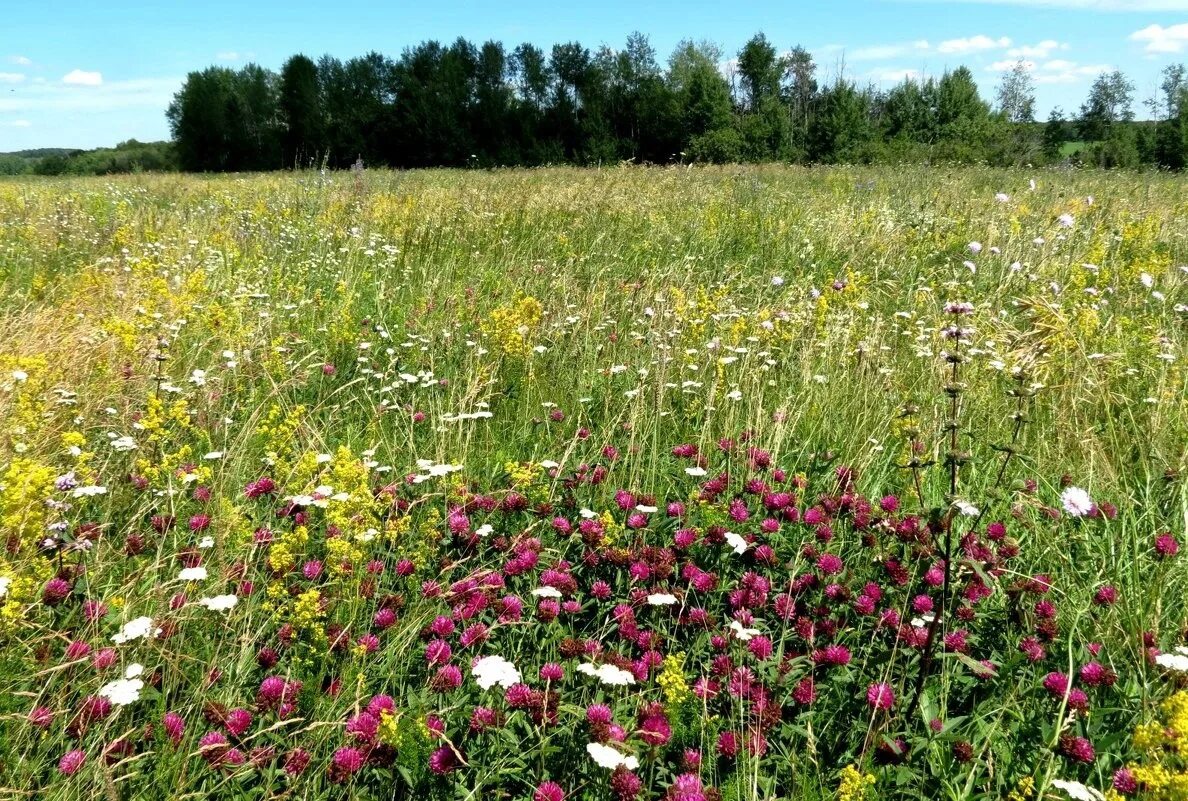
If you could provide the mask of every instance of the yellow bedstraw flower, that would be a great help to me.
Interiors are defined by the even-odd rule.
[[[869,797],[869,792],[876,780],[875,775],[861,772],[853,765],[847,765],[841,771],[837,794],[837,801],[861,801]]]

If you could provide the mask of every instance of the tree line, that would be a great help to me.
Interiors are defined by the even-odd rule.
[[[937,78],[909,79],[886,91],[842,77],[820,83],[814,57],[800,46],[782,52],[760,32],[748,41],[724,70],[725,55],[714,43],[682,41],[662,67],[647,37],[635,32],[621,49],[589,49],[576,42],[555,45],[548,51],[528,43],[509,50],[495,40],[476,45],[461,37],[448,46],[432,40],[406,49],[397,60],[376,52],[347,60],[293,55],[277,73],[252,63],[238,70],[216,66],[191,73],[167,110],[179,167],[192,171],[235,171],[320,166],[342,168],[357,161],[399,167],[636,163],[780,161],[807,163],[934,162],[1032,164],[1069,160],[1106,167],[1156,166],[1179,170],[1188,162],[1188,81],[1182,64],[1167,67],[1159,96],[1147,102],[1151,121],[1135,122],[1133,83],[1117,70],[1097,77],[1079,111],[1068,117],[1058,108],[1045,123],[1035,120],[1034,80],[1023,62],[1004,74],[992,101],[981,96],[970,69],[961,66]]]

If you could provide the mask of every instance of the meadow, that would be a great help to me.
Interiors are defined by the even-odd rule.
[[[1188,577],[1181,553],[1188,513],[1188,184],[1170,175],[974,168],[612,167],[608,168],[0,180],[0,796],[16,798],[207,798],[666,799],[1188,799]]]

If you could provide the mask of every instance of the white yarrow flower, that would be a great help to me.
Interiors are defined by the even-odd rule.
[[[591,663],[584,663],[578,666],[577,671],[599,679],[603,684],[615,686],[635,685],[635,679],[632,673],[610,664],[596,666]]]
[[[142,679],[130,678],[114,680],[106,684],[98,691],[98,695],[107,698],[114,706],[126,706],[138,700],[140,696],[140,692],[144,685]]]
[[[122,436],[116,438],[111,441],[111,447],[115,450],[123,452],[127,452],[137,448],[137,444],[131,436]]]
[[[540,587],[532,590],[532,595],[537,597],[558,599],[562,597],[562,593],[554,587]]]
[[[212,611],[218,611],[223,612],[228,611],[237,605],[238,599],[236,595],[232,594],[222,595],[202,598],[197,601],[198,604]]]
[[[204,567],[198,566],[196,567],[188,567],[181,570],[178,575],[178,580],[185,581],[198,581],[205,580],[208,576],[208,570]]]
[[[501,656],[494,655],[481,658],[474,663],[471,672],[480,688],[485,690],[497,685],[506,689],[521,681],[521,675],[514,665]]]
[[[89,497],[106,494],[108,489],[103,486],[79,486],[74,489],[71,496],[75,498]]]
[[[677,599],[674,595],[666,593],[655,593],[648,595],[647,600],[648,604],[655,606],[671,605],[677,603]]]
[[[1188,655],[1181,653],[1161,653],[1155,657],[1155,663],[1160,667],[1182,673],[1188,673]]]
[[[161,628],[153,628],[153,620],[149,617],[143,616],[134,619],[125,624],[118,633],[112,636],[112,641],[117,644],[123,644],[130,641],[160,634]]]
[[[690,476],[695,477],[702,477],[707,475],[707,471],[701,467],[695,466],[691,467],[685,468],[685,473]]]

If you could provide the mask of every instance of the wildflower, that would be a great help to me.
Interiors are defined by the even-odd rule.
[[[233,594],[227,594],[202,598],[197,601],[198,604],[212,611],[219,611],[223,612],[228,611],[236,606],[238,602],[238,597]]]
[[[381,720],[369,712],[365,711],[352,716],[345,726],[346,733],[365,743],[371,743],[378,734]]]
[[[1132,795],[1138,792],[1139,788],[1139,783],[1133,771],[1129,768],[1120,768],[1114,774],[1112,780],[1112,785],[1114,790],[1125,795]]]
[[[564,801],[565,795],[562,787],[556,783],[551,781],[547,781],[540,784],[537,788],[533,796],[533,801]]]
[[[632,756],[624,756],[618,749],[599,743],[588,743],[586,749],[597,765],[612,771],[621,766],[632,772],[638,768],[638,760]]]
[[[831,644],[813,654],[814,661],[824,664],[841,666],[848,664],[851,660],[851,653],[847,647],[835,644]]]
[[[1107,606],[1116,603],[1117,599],[1117,589],[1111,585],[1107,585],[1098,589],[1094,596],[1094,603],[1100,606]]]
[[[114,643],[121,644],[137,639],[160,635],[161,628],[153,628],[153,620],[148,617],[138,617],[125,624],[118,633],[111,638]]]
[[[869,686],[867,692],[867,702],[872,708],[882,710],[890,710],[894,704],[895,698],[894,693],[890,685],[886,683],[874,683]]]
[[[1154,658],[1155,664],[1166,669],[1182,673],[1188,673],[1188,655],[1177,653],[1161,653]]]
[[[658,606],[671,605],[677,603],[677,599],[675,595],[664,593],[655,593],[647,596],[647,604],[654,606]]]
[[[1165,558],[1169,558],[1177,554],[1180,546],[1174,535],[1169,532],[1164,532],[1156,537],[1154,547],[1157,555]]]
[[[126,706],[138,700],[140,696],[140,692],[144,685],[143,680],[134,679],[117,679],[106,684],[99,690],[98,695],[109,700],[114,706]]]
[[[66,599],[72,591],[70,583],[60,578],[54,578],[47,581],[43,589],[42,596],[43,602],[49,606],[56,606]]]
[[[206,568],[199,566],[185,568],[178,573],[178,580],[183,581],[196,581],[205,580],[208,576]]]
[[[456,689],[462,684],[462,674],[460,669],[454,665],[441,666],[430,683],[432,688],[439,693],[446,693]]]
[[[84,751],[76,749],[68,752],[61,757],[58,766],[59,770],[66,776],[71,776],[78,772],[83,766],[86,760],[86,755]]]
[[[854,765],[847,765],[841,770],[837,794],[838,801],[860,801],[867,797],[869,788],[873,786],[876,780],[874,775],[861,773]]]
[[[163,719],[163,727],[167,736],[174,745],[180,744],[185,728],[185,723],[183,718],[178,714],[174,712],[167,712]]]
[[[311,755],[304,749],[300,748],[294,748],[286,757],[284,764],[284,769],[285,773],[291,776],[297,776],[303,773],[311,759]]]
[[[577,671],[599,679],[601,683],[612,686],[635,685],[635,678],[632,673],[610,664],[596,666],[590,663],[584,663],[578,666]]]
[[[472,674],[480,688],[485,690],[497,685],[506,689],[521,681],[521,675],[514,665],[500,656],[486,656],[476,661],[472,667]]]
[[[1092,763],[1096,757],[1095,751],[1089,740],[1084,737],[1065,735],[1060,738],[1059,748],[1060,753],[1075,762],[1084,763]]]
[[[354,747],[344,746],[334,752],[329,772],[331,781],[341,783],[348,780],[363,767],[366,762],[366,757],[363,751]]]
[[[1095,505],[1086,491],[1076,486],[1068,486],[1061,494],[1061,502],[1066,512],[1073,517],[1082,517],[1090,514],[1093,510]]]
[[[1071,228],[1075,223],[1073,215],[1066,213],[1058,216],[1057,222],[1060,227],[1067,228]]]
[[[429,768],[434,774],[441,775],[445,775],[451,773],[459,767],[460,763],[458,757],[453,748],[446,746],[442,746],[436,750],[430,755],[429,762]]]

